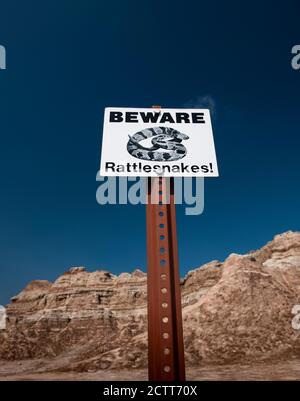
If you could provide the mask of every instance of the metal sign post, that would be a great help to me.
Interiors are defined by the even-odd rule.
[[[176,227],[176,217],[174,197],[174,178],[148,178],[148,192],[146,210],[147,244],[148,322],[148,365],[149,381],[164,381],[185,380],[184,346],[183,341],[182,316],[180,283]]]
[[[148,179],[148,202],[146,206],[148,272],[147,270],[148,284],[148,363],[149,381],[164,381],[185,380],[185,371],[183,338],[180,281],[178,265],[178,255],[176,229],[176,220],[174,198],[174,178],[160,178]],[[150,203],[156,193],[159,197],[159,204]],[[164,199],[167,195],[169,186],[169,203],[163,204]],[[169,180],[171,185],[167,185]]]

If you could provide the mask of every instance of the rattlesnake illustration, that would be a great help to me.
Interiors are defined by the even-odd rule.
[[[173,161],[181,159],[186,155],[187,151],[185,146],[180,142],[190,138],[186,135],[172,128],[166,127],[155,127],[146,129],[145,129],[136,133],[132,136],[129,136],[129,140],[127,144],[127,151],[133,156],[139,159],[157,161]],[[140,141],[153,137],[151,141],[153,147],[146,147],[140,144]]]

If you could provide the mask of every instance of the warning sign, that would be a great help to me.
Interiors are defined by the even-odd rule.
[[[214,145],[210,114],[208,109],[179,109],[105,108],[100,175],[105,176],[138,176],[191,177],[196,176],[201,177],[218,176],[218,170]]]

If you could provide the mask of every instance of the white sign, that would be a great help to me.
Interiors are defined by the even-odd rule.
[[[216,158],[209,109],[180,109],[128,108],[105,108],[100,175],[105,176],[136,176],[145,177],[149,176],[182,177],[214,177],[218,176],[218,170]]]

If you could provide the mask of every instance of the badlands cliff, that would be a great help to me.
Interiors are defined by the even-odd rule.
[[[277,236],[260,250],[244,255],[231,254],[224,263],[213,261],[188,273],[182,281],[182,294],[186,365],[197,365],[205,363],[228,363],[263,359],[296,358],[300,356],[300,331],[293,328],[292,323],[294,316],[292,312],[293,306],[300,303],[300,232],[288,232]],[[0,331],[0,359],[16,360],[37,358],[50,359],[60,358],[59,369],[80,371],[101,369],[146,367],[147,360],[146,274],[138,270],[116,276],[106,271],[87,272],[83,267],[70,269],[53,283],[42,280],[33,281],[19,294],[13,298],[7,308],[7,329]]]

